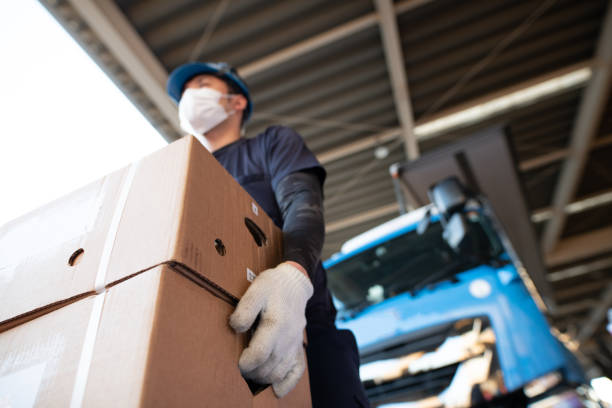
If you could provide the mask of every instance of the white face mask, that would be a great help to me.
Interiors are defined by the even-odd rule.
[[[184,91],[179,103],[179,119],[181,129],[195,136],[205,145],[207,145],[203,139],[204,134],[218,125],[234,113],[233,111],[229,113],[219,104],[220,98],[229,96],[210,88],[204,87],[202,88],[189,88]]]

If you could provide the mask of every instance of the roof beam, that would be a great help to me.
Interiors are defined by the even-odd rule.
[[[327,164],[334,161],[339,160],[351,155],[380,145],[397,139],[402,134],[402,130],[399,128],[393,128],[355,141],[351,143],[344,144],[323,152],[316,155],[317,159],[323,164]]]
[[[601,259],[560,270],[547,274],[547,280],[550,282],[558,282],[566,279],[570,279],[603,269],[612,268],[612,257],[608,257]]]
[[[579,297],[585,298],[586,297],[591,297],[586,295],[593,295],[594,292],[601,293],[602,287],[607,284],[612,283],[609,279],[599,280],[587,281],[580,284],[574,285],[570,287],[565,289],[555,290],[554,295],[556,301],[559,302],[563,300]]]
[[[399,215],[399,205],[396,203],[392,203],[387,205],[363,212],[346,218],[331,222],[326,224],[326,234],[328,234],[357,225],[373,220],[377,218],[393,214]]]
[[[417,140],[431,139],[443,135],[456,128],[462,127],[474,123],[456,123],[449,127],[445,127],[443,131],[430,131],[427,127],[435,122],[466,111],[491,103],[497,104],[499,100],[508,95],[515,94],[538,87],[554,79],[580,72],[584,69],[589,69],[593,64],[593,60],[587,60],[531,79],[461,104],[456,107],[452,107],[430,117],[417,122],[414,130]],[[327,163],[370,148],[380,144],[383,137],[387,138],[391,134],[401,135],[402,128],[396,127],[360,140],[348,145],[337,148],[321,153],[317,157]],[[537,97],[542,98],[553,96],[568,89],[562,87],[549,89],[549,93]],[[498,115],[518,107],[511,104],[506,104],[507,110],[495,112],[489,116],[481,117],[478,121],[484,121],[494,115]]]
[[[110,51],[135,82],[158,108],[164,117],[177,132],[181,132],[178,123],[177,109],[166,93],[165,86],[168,75],[164,68],[113,1],[109,0],[69,0],[70,4],[78,13],[102,42]]]
[[[457,105],[441,111],[433,115],[421,118],[416,123],[415,131],[419,139],[428,139],[447,133],[451,130],[476,124],[492,117],[514,110],[528,106],[541,100],[567,91],[582,85],[587,82],[591,75],[592,60],[586,60],[581,62],[538,76],[522,82]]]
[[[342,158],[394,140],[401,132],[401,128],[393,128],[368,137],[360,139],[354,142],[347,144],[328,150],[317,155],[318,160],[322,164],[326,164]],[[565,158],[569,154],[569,149],[560,149],[555,151],[520,162],[518,167],[522,171],[528,171],[551,163]],[[607,146],[612,145],[612,134],[607,136],[598,138],[589,146],[591,150]]]
[[[604,253],[612,251],[612,227],[607,227],[564,239],[558,243],[554,251],[545,255],[545,263],[549,268],[598,255]]]
[[[407,159],[412,160],[418,158],[419,154],[418,144],[414,131],[414,120],[412,107],[405,70],[403,53],[397,23],[397,17],[394,10],[392,0],[375,0],[375,4],[379,15],[379,26],[382,40],[386,63],[390,77],[395,108],[402,131],[402,137]]]
[[[554,317],[558,317],[577,313],[582,312],[585,310],[591,309],[597,306],[597,301],[590,299],[582,299],[575,302],[573,302],[556,306],[555,308],[550,310],[550,312]]]
[[[612,7],[609,7],[602,25],[602,33],[599,39],[595,60],[598,62],[592,68],[593,72],[590,80],[583,94],[582,99],[573,128],[569,154],[565,162],[553,196],[553,217],[544,230],[541,244],[544,254],[549,253],[554,250],[562,233],[566,219],[565,208],[572,198],[579,184],[588,155],[589,148],[599,126],[604,108],[612,81]]]
[[[596,308],[592,309],[586,321],[581,327],[576,340],[580,343],[582,343],[589,339],[596,331],[602,323],[606,317],[607,311],[612,305],[612,284],[608,284],[600,299]]]
[[[247,78],[290,60],[330,44],[348,37],[354,34],[376,25],[379,19],[378,13],[373,12],[324,32],[273,53],[240,67],[237,69],[241,76]],[[406,0],[394,5],[395,13],[403,13],[427,3],[432,0]]]
[[[565,206],[565,214],[573,214],[581,212],[607,204],[612,203],[612,188],[577,200]],[[531,221],[536,223],[550,220],[553,216],[553,212],[550,207],[536,210],[531,214]]]
[[[237,70],[241,76],[247,78],[297,57],[320,48],[337,41],[364,30],[375,25],[377,21],[377,13],[371,13],[366,15],[295,44],[263,57],[257,60],[240,67]]]
[[[571,149],[567,148],[568,149],[561,149],[523,161],[519,163],[519,169],[522,171],[528,171],[551,163],[566,158],[569,154]],[[612,144],[612,134],[595,139],[589,146],[589,150],[593,150],[600,147],[604,147]]]
[[[362,212],[345,218],[327,223],[326,228],[326,233],[330,233],[369,221],[375,218],[393,214],[395,212],[399,213],[399,207],[397,203],[393,203]],[[566,208],[566,213],[571,214],[577,213],[606,204],[612,203],[612,190],[606,190],[604,192],[575,201],[569,204]],[[531,217],[532,222],[541,222],[549,219],[553,216],[550,209],[546,208],[544,209],[536,210]],[[557,250],[552,256],[553,262],[557,257]],[[550,267],[555,265],[547,264]],[[610,246],[612,251],[612,242]]]
[[[358,140],[329,150],[317,155],[317,158],[322,165],[336,160],[385,143],[396,139],[401,134],[401,130],[398,128],[382,132],[375,135]]]

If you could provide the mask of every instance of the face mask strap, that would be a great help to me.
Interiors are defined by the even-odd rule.
[[[241,95],[242,94],[234,93],[229,93],[227,94],[223,94],[222,98],[223,97],[226,97],[224,98],[228,99],[235,96]],[[229,112],[227,112],[228,117],[236,113],[236,110],[231,108]]]

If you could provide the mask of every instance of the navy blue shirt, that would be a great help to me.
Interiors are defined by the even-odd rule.
[[[277,204],[274,191],[280,181],[289,174],[300,171],[311,171],[316,173],[319,178],[322,187],[326,175],[325,171],[311,151],[306,147],[300,135],[291,128],[280,126],[274,126],[268,128],[256,137],[251,139],[242,138],[214,152],[214,156],[223,166],[257,202],[279,228],[283,227],[282,214]],[[326,275],[320,260],[317,267],[310,276],[314,287],[314,294],[308,303],[306,317],[310,324],[314,323],[325,324],[333,323],[335,316],[335,310],[328,291]]]

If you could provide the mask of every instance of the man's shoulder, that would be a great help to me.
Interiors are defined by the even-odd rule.
[[[265,130],[257,134],[253,139],[265,144],[272,143],[280,143],[284,142],[289,143],[296,141],[302,141],[302,137],[292,128],[287,126],[281,125],[271,125],[273,126],[268,126]]]

